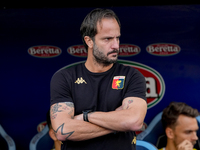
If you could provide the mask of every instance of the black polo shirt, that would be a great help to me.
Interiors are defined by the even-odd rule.
[[[117,107],[121,106],[124,98],[129,97],[138,97],[146,100],[146,82],[144,77],[137,69],[117,63],[114,64],[112,68],[105,72],[101,73],[93,73],[86,69],[84,62],[72,67],[63,69],[55,73],[52,78],[51,83],[51,105],[56,103],[63,102],[73,102],[75,109],[75,115],[81,114],[83,110],[101,111],[105,112],[114,111]],[[67,141],[63,142],[62,146],[62,150],[78,150],[82,149],[87,150],[120,150],[124,149],[129,150],[135,150],[135,132],[117,132],[116,134],[112,133],[107,135],[84,141]]]

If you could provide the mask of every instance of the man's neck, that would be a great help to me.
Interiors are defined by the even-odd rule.
[[[93,59],[89,58],[91,59],[87,58],[85,65],[86,68],[91,72],[96,73],[100,73],[105,72],[112,68],[113,64],[107,65],[101,64],[97,62]]]
[[[173,142],[168,140],[167,143],[165,150],[177,150],[176,147]]]

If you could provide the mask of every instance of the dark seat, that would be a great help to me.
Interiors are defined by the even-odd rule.
[[[136,149],[139,150],[157,150],[157,149],[154,145],[150,143],[145,141],[137,140],[136,143]]]
[[[147,130],[145,130],[141,133],[137,135],[137,139],[140,140],[146,141],[152,143],[154,145],[158,144],[157,143],[158,138],[163,135],[165,134],[165,132],[163,128],[161,120],[162,116],[162,112],[161,112],[155,116],[146,129]]]
[[[47,125],[46,125],[44,129],[40,132],[35,135],[31,140],[29,145],[29,149],[32,150],[48,150],[52,149],[52,148],[54,144],[54,142],[49,135],[49,131],[48,133],[49,129]]]
[[[0,126],[0,149],[3,150],[16,150],[15,142],[14,141],[5,131],[1,125]]]

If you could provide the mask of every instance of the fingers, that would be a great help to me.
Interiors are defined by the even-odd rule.
[[[81,114],[74,116],[75,121],[76,120],[80,120],[83,121],[83,114]]]
[[[190,141],[186,140],[185,140],[177,146],[177,149],[180,150],[193,150],[193,145]]]
[[[121,105],[120,107],[119,107],[115,109],[116,111],[121,110],[123,109]]]

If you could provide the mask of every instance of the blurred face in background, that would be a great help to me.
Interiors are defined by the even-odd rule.
[[[198,126],[196,118],[189,117],[184,115],[180,115],[178,118],[174,129],[172,129],[173,135],[174,135],[173,138],[174,143],[177,148],[177,144],[178,145],[185,140],[186,140],[190,141],[193,145],[193,146],[195,145],[197,140],[198,140],[197,134]]]

